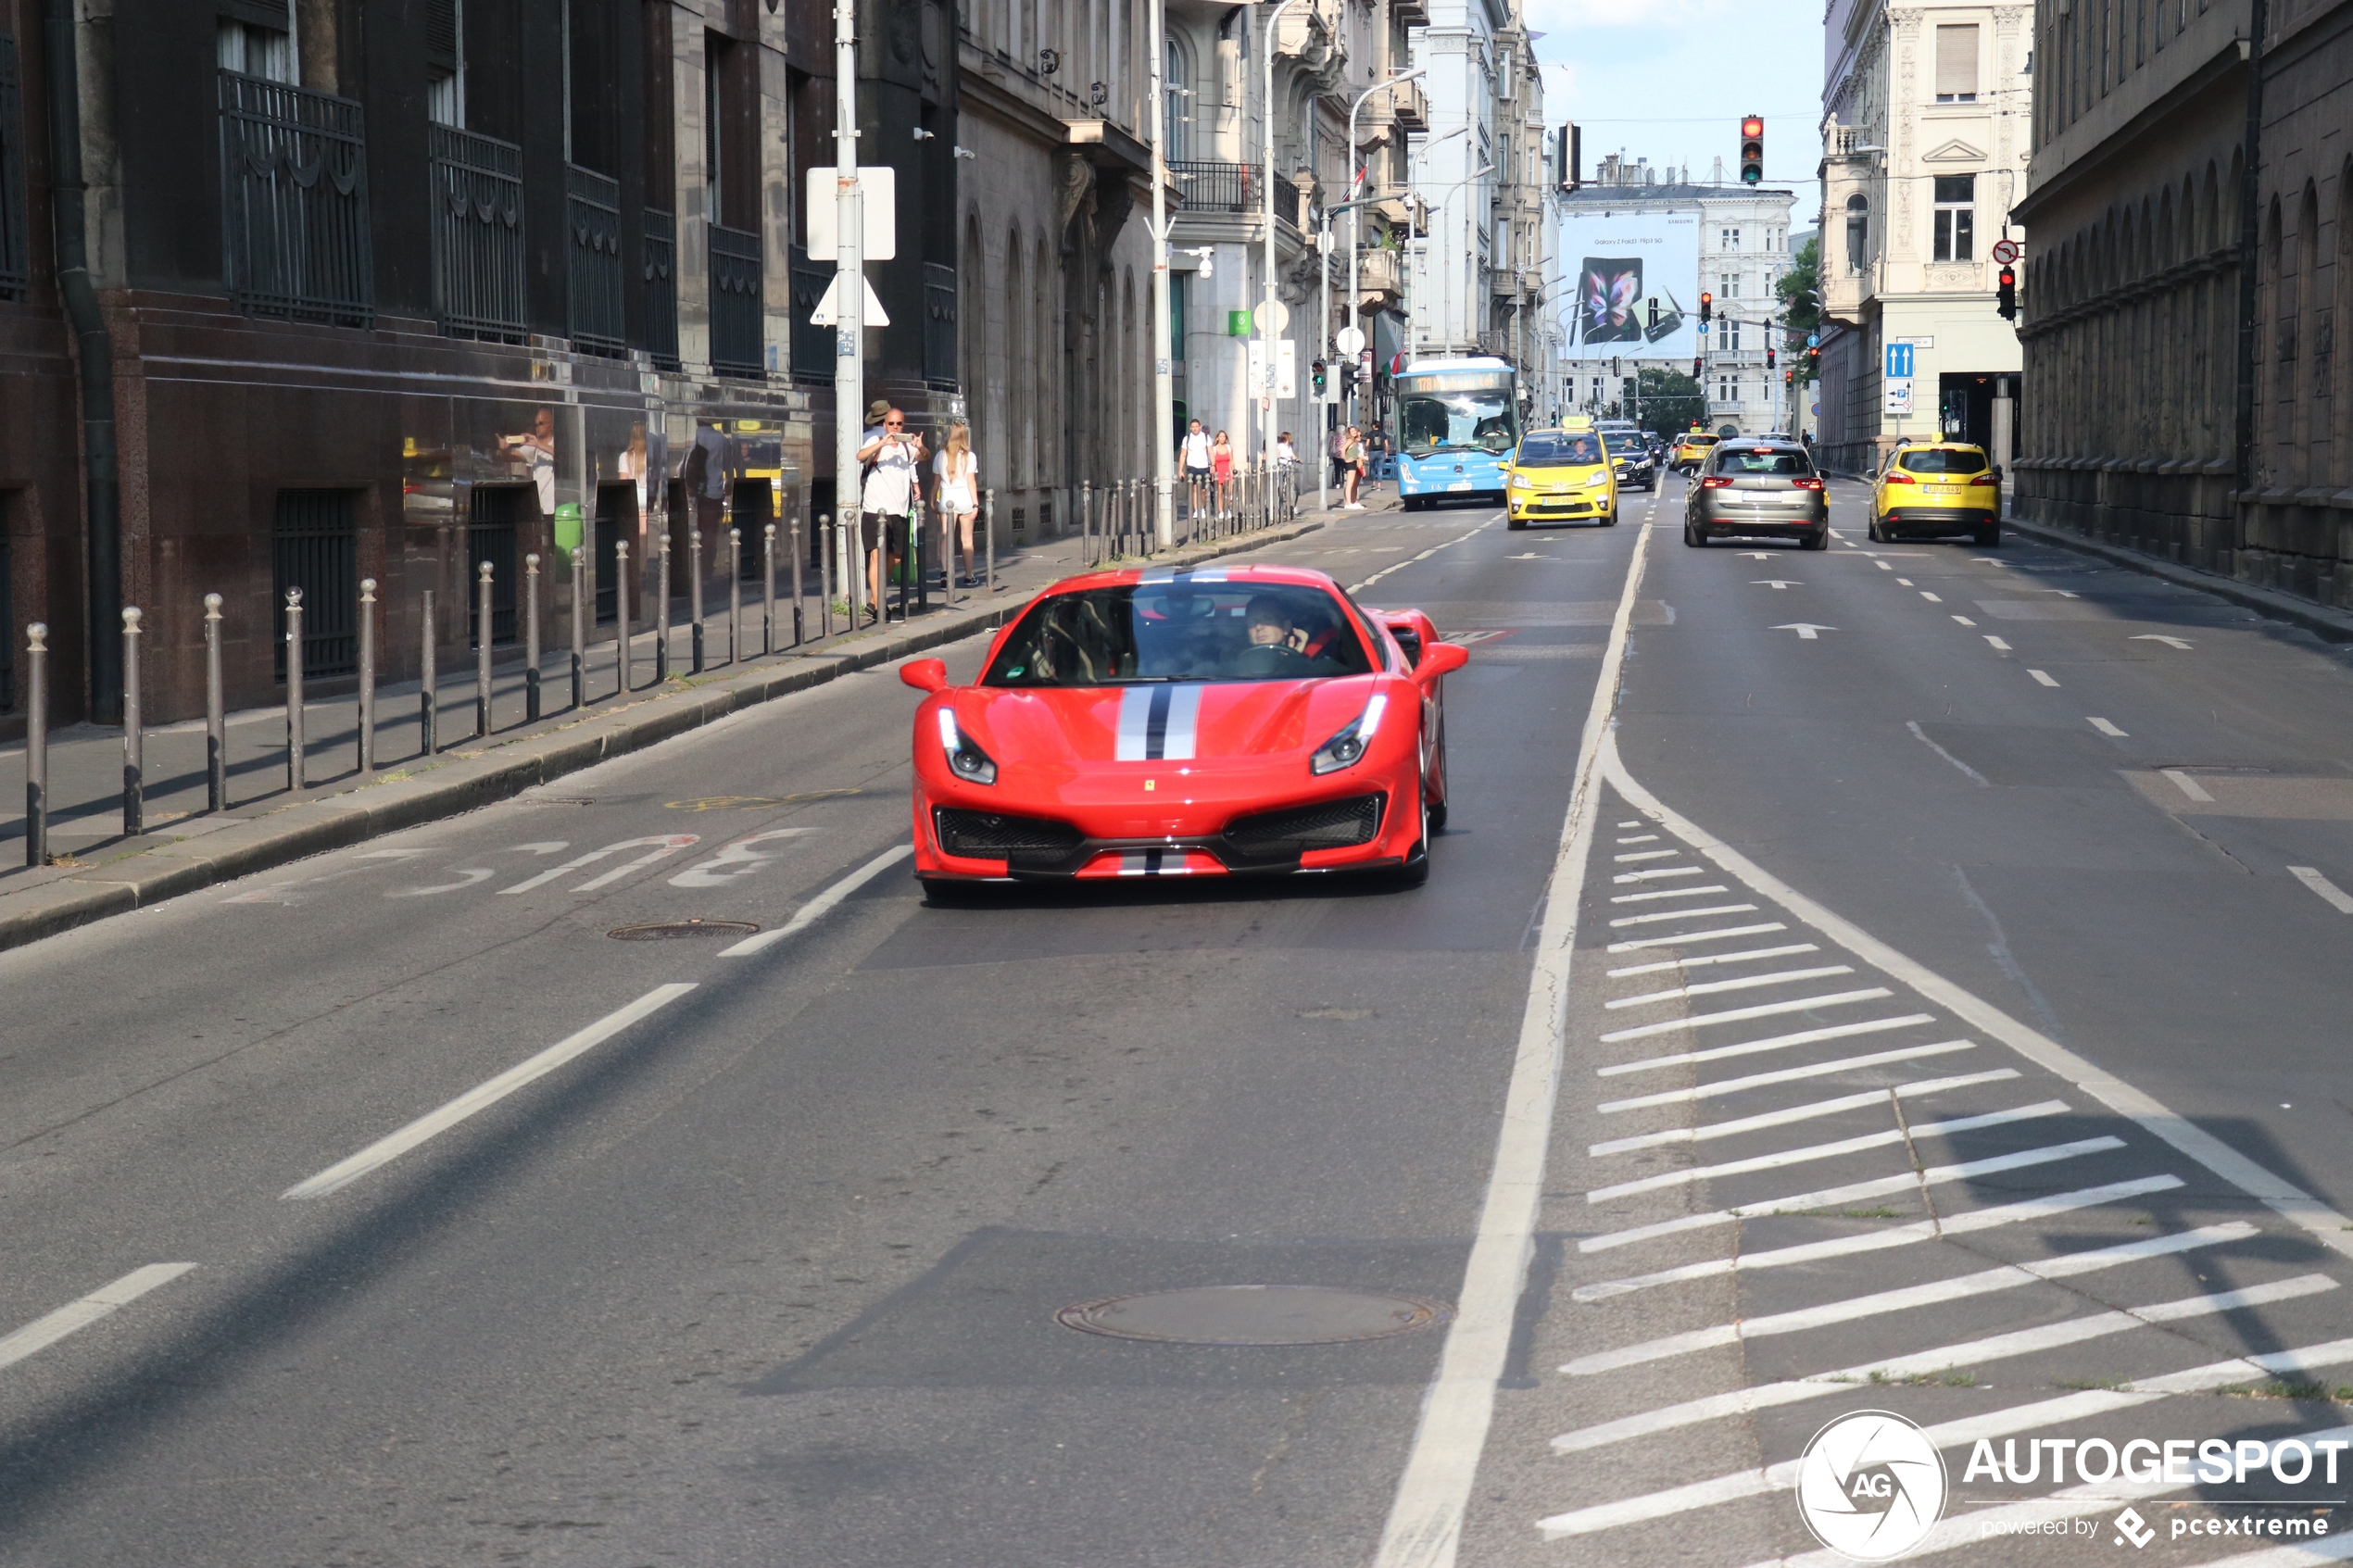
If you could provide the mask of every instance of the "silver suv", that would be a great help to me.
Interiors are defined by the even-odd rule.
[[[1687,491],[1684,543],[1691,546],[1705,546],[1712,539],[1744,536],[1795,537],[1806,550],[1825,550],[1830,538],[1826,485],[1804,445],[1785,438],[1730,439],[1718,444],[1702,466],[1699,479]]]

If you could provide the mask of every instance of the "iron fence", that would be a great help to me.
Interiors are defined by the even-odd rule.
[[[1178,547],[1256,532],[1289,521],[1300,514],[1300,464],[1254,462],[1236,465],[1229,481],[1191,486],[1180,475],[1173,484],[1173,546]],[[1079,503],[1083,561],[1091,566],[1148,557],[1158,552],[1154,483],[1147,477],[1080,485]]]
[[[755,378],[764,374],[763,351],[764,323],[761,235],[712,224],[708,226],[711,276],[711,361],[714,372]]]
[[[358,670],[358,541],[353,492],[339,490],[284,490],[277,495],[272,541],[273,608],[283,604],[287,589],[301,588],[305,611],[301,631],[302,670],[311,676],[347,673]],[[276,677],[283,681],[287,672],[286,642],[276,638]]]
[[[614,179],[574,165],[567,165],[567,245],[569,259],[569,332],[575,351],[617,358],[625,353],[624,295],[619,183]]]
[[[678,370],[677,287],[675,270],[675,224],[673,213],[648,208],[643,211],[642,270],[643,276],[646,346],[656,365],[668,370]]]
[[[362,108],[353,101],[227,70],[218,71],[224,270],[232,299],[239,309],[252,315],[358,327],[372,325],[372,275]],[[10,145],[8,183],[20,187],[21,178]],[[21,277],[21,225],[17,226],[14,250]]]
[[[1171,161],[1167,167],[1179,182],[1185,209],[1189,212],[1226,212],[1247,215],[1264,211],[1263,169],[1252,164],[1214,161]],[[1277,179],[1273,192],[1276,217],[1296,228],[1303,228],[1304,194],[1289,180]]]
[[[514,144],[434,122],[428,127],[433,205],[434,283],[435,307],[446,331],[453,335],[520,344],[526,336],[521,149]]]

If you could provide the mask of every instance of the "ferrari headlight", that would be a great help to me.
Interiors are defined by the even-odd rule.
[[[940,739],[950,771],[959,779],[977,784],[993,785],[997,778],[997,765],[976,743],[963,735],[952,709],[943,706],[937,711]]]
[[[1510,482],[1510,487],[1516,490],[1529,490],[1534,488],[1534,482],[1524,474],[1515,473]]]
[[[1311,756],[1311,771],[1318,776],[1351,767],[1365,755],[1385,711],[1387,697],[1385,694],[1376,694],[1370,698],[1365,711],[1331,737]]]

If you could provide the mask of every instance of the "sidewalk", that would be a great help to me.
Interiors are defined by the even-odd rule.
[[[672,627],[672,680],[653,685],[653,633],[633,637],[635,689],[619,694],[616,643],[589,647],[585,708],[571,709],[569,646],[542,660],[543,719],[525,723],[524,671],[520,659],[493,669],[493,734],[476,736],[476,683],[472,659],[437,683],[438,754],[422,754],[421,692],[416,681],[377,687],[375,773],[358,772],[356,696],[310,701],[303,712],[308,788],[287,788],[283,709],[241,711],[227,719],[229,808],[208,811],[204,723],[200,720],[145,733],[145,834],[121,834],[122,732],[80,724],[50,733],[49,865],[25,867],[21,787],[8,787],[0,822],[0,949],[277,864],[481,806],[765,701],[987,630],[1049,584],[1083,569],[1079,538],[1052,539],[998,564],[998,591],[959,590],[958,603],[883,626],[729,664],[725,603],[707,607],[705,674],[690,677],[691,628]],[[1349,516],[1336,508],[1317,512],[1310,504],[1297,521],[1151,557],[1155,565],[1206,559],[1301,536]],[[25,755],[21,742],[0,750],[0,779],[18,786]],[[761,606],[755,596],[745,605],[745,646],[760,646]],[[790,599],[779,596],[779,636],[790,636]],[[805,606],[813,634],[817,600]]]

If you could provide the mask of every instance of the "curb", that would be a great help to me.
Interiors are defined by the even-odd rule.
[[[2070,550],[2215,596],[2267,617],[2295,625],[2331,642],[2353,642],[2353,616],[2279,591],[2250,584],[2200,569],[2160,559],[2133,549],[2095,541],[2044,524],[2005,516],[2002,526],[2033,541]]]
[[[157,845],[78,874],[6,896],[0,913],[0,951],[242,876],[416,825],[476,809],[609,759],[647,748],[738,711],[989,630],[1051,583],[901,633],[681,690],[650,692],[624,707],[589,715],[562,727],[471,752],[454,749],[413,777],[369,782],[334,797],[304,802],[196,837]],[[1323,520],[1263,532],[1206,547],[1174,551],[1160,563],[1204,560],[1292,540],[1329,525]]]

